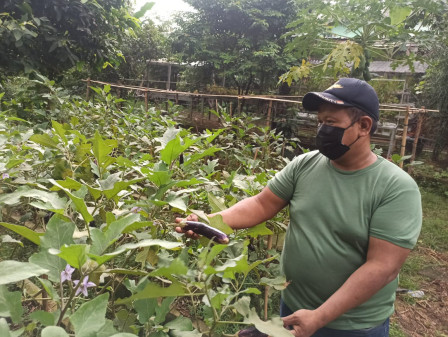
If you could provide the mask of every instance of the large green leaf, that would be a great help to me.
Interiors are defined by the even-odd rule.
[[[0,285],[12,283],[20,281],[35,276],[39,276],[48,272],[48,270],[40,267],[32,263],[15,261],[10,260],[0,261],[0,268],[1,272],[0,277]]]
[[[103,327],[106,321],[105,317],[109,295],[110,294],[105,293],[81,305],[81,306],[72,316],[71,314],[70,320],[74,327],[76,337],[91,337]]]
[[[143,290],[139,292],[128,298],[116,300],[116,304],[123,304],[131,302],[136,300],[152,298],[165,297],[173,297],[182,296],[188,294],[188,293],[180,282],[174,282],[168,287],[162,287],[155,283],[148,283]]]
[[[69,336],[66,331],[62,328],[57,326],[46,326],[42,331],[41,337],[69,337]]]
[[[49,279],[54,282],[60,282],[60,274],[67,264],[63,259],[55,255],[50,254],[46,249],[42,251],[34,254],[29,258],[29,262],[39,266],[48,270],[47,274]]]
[[[56,248],[57,249],[64,245],[69,245],[74,243],[73,238],[73,234],[75,230],[76,226],[73,222],[67,222],[58,215],[54,215],[50,220],[47,225],[46,231],[44,235],[40,239],[42,249]]]
[[[18,189],[12,193],[8,193],[0,196],[0,204],[15,205],[21,203],[20,198],[25,197],[36,199],[40,200],[44,202],[43,207],[48,207],[44,209],[55,211],[60,210],[64,210],[67,202],[66,198],[61,198],[55,193],[48,192],[36,189],[31,189],[27,186],[23,186]]]
[[[89,257],[96,261],[99,265],[103,264],[126,251],[129,250],[147,247],[154,246],[159,246],[166,249],[179,249],[183,244],[183,243],[167,241],[155,239],[146,239],[134,244],[126,244],[121,246],[113,252],[100,256],[93,254],[89,254]]]
[[[106,237],[109,242],[111,243],[119,237],[123,232],[126,228],[130,226],[136,222],[140,221],[141,216],[138,214],[132,213],[117,220],[112,222],[107,228],[105,232]]]
[[[175,159],[179,157],[179,155],[187,149],[201,138],[191,139],[188,138],[184,140],[184,144],[181,144],[181,140],[180,137],[176,137],[167,143],[164,149],[160,151],[160,158],[168,165],[170,165]]]
[[[390,10],[389,14],[391,21],[391,25],[396,25],[401,23],[411,14],[412,10],[413,9],[409,7],[393,6]]]
[[[161,267],[153,271],[148,275],[153,276],[160,276],[172,279],[174,274],[175,275],[186,275],[189,269],[188,268],[183,262],[183,261],[178,258],[172,261],[170,265],[165,267]]]
[[[1,222],[0,221],[0,225],[11,230],[39,246],[40,242],[40,237],[44,234],[42,233],[37,233],[31,230],[24,226],[17,225]]]
[[[21,300],[21,292],[19,291],[13,292],[9,292],[6,286],[0,284],[0,317],[11,317],[12,321],[16,324],[20,322],[20,319],[23,313],[23,310]]]
[[[3,318],[0,318],[0,336],[5,337],[12,337],[12,335],[11,335],[7,321]]]
[[[99,166],[104,169],[106,168],[116,160],[108,155],[113,151],[113,149],[118,145],[116,140],[103,140],[99,132],[97,130],[94,135],[93,144],[93,153],[96,159]]]
[[[87,260],[87,254],[89,246],[82,244],[74,244],[76,245],[64,246],[60,247],[60,250],[54,249],[50,249],[49,252],[60,257],[65,260],[68,264],[77,269],[81,268]]]
[[[83,198],[78,197],[71,193],[71,191],[66,188],[65,188],[59,184],[59,183],[52,179],[49,179],[50,182],[64,191],[69,197],[72,201],[76,207],[77,211],[79,211],[82,216],[84,220],[87,224],[93,221],[93,217],[89,212]]]
[[[150,299],[146,299],[136,300],[133,304],[134,308],[137,312],[139,321],[141,324],[145,324],[149,319],[149,318],[155,314],[158,303],[156,298],[148,298]]]
[[[63,125],[59,123],[56,121],[52,121],[52,126],[56,134],[62,139],[65,144],[67,144],[67,139],[65,135],[66,131],[66,130]]]
[[[35,134],[30,137],[29,140],[41,145],[52,148],[57,149],[58,147],[58,143],[55,142],[49,135],[44,133],[45,134]]]

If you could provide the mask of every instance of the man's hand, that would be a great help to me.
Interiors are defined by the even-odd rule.
[[[190,230],[189,231],[185,231],[180,227],[175,227],[175,231],[179,233],[183,233],[188,237],[194,239],[198,239],[200,236],[197,234]],[[176,218],[175,221],[177,223],[188,221],[197,221],[199,220],[196,214],[189,214],[186,219],[180,218]]]
[[[316,316],[316,312],[312,310],[307,310],[303,309],[297,311],[290,315],[282,318],[285,326],[292,326],[293,328],[292,332],[294,336],[299,337],[309,337],[317,330],[321,327],[318,320]]]

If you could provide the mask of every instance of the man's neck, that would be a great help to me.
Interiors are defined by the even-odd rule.
[[[348,153],[339,159],[330,161],[334,167],[346,171],[354,171],[362,169],[367,167],[374,163],[377,159],[377,155],[374,154],[370,149],[370,144],[369,147],[359,151],[351,153]]]

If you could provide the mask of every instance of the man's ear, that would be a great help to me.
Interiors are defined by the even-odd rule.
[[[370,135],[370,131],[372,127],[373,123],[372,119],[368,116],[362,116],[359,120],[360,129],[361,133],[360,136],[363,136]]]

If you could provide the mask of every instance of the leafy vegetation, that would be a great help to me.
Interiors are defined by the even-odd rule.
[[[205,332],[211,335],[229,323],[254,324],[264,331],[281,335],[285,333],[279,321],[263,322],[258,318],[262,307],[250,307],[250,296],[261,294],[265,284],[281,289],[286,280],[277,277],[278,263],[274,250],[269,258],[259,237],[283,229],[283,217],[279,216],[270,223],[234,233],[218,218],[208,219],[203,211],[212,212],[222,209],[245,197],[256,194],[284,161],[280,155],[284,142],[282,136],[248,123],[227,116],[222,129],[195,134],[180,128],[163,112],[152,108],[147,112],[139,105],[133,105],[111,96],[109,86],[103,89],[95,88],[97,100],[89,102],[74,98],[57,101],[45,117],[51,126],[48,130],[39,123],[34,127],[26,120],[15,116],[18,105],[4,99],[0,123],[1,156],[0,169],[2,245],[11,246],[11,250],[2,253],[2,269],[11,271],[0,276],[3,311],[15,325],[11,332],[3,319],[1,328],[9,334],[42,335],[74,333],[79,336],[145,332],[147,336],[185,335],[200,336]],[[174,215],[194,212],[205,221],[231,235],[230,245],[214,244],[210,241],[190,242],[172,230]],[[185,297],[188,301],[189,312],[173,317]],[[35,303],[33,311],[26,307],[25,303]],[[63,108],[65,114],[53,118]],[[34,119],[31,108],[27,119]],[[22,260],[10,259],[22,255]]]

